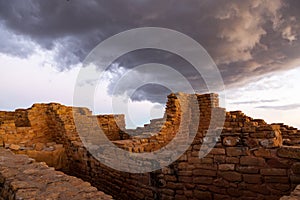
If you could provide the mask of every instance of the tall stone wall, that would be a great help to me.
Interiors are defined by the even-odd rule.
[[[217,94],[189,95],[180,93],[169,95],[162,127],[157,129],[157,133],[149,132],[147,128],[142,129],[133,136],[126,135],[125,140],[121,140],[124,126],[118,129],[111,116],[93,116],[89,110],[82,108],[73,108],[55,104],[48,104],[36,105],[27,111],[27,117],[30,123],[30,130],[42,137],[50,139],[57,144],[63,145],[65,157],[66,171],[71,174],[88,181],[98,188],[118,199],[278,199],[284,195],[288,195],[300,182],[300,162],[299,131],[293,128],[280,124],[268,124],[262,120],[253,119],[245,115],[241,111],[229,112],[219,107]],[[195,113],[198,109],[200,115],[199,124],[196,128],[196,134],[190,146],[183,155],[169,166],[151,173],[135,174],[117,171],[106,166],[92,156],[84,145],[90,145],[99,140],[96,127],[99,123],[102,130],[113,143],[119,147],[128,151],[138,153],[155,151],[169,144],[179,132],[190,134],[190,130],[195,129]],[[16,127],[15,118],[6,118],[0,127],[0,131],[6,135]],[[215,143],[214,148],[204,157],[199,160],[199,150],[202,156]],[[217,122],[220,117],[225,117],[225,124]],[[126,160],[119,160],[118,165],[126,165]],[[118,119],[123,123],[124,119],[122,116]],[[219,138],[214,132],[222,134]],[[78,127],[83,127],[78,134]],[[196,98],[197,104],[192,100]]]

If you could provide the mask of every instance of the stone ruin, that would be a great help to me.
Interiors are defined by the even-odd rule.
[[[18,109],[13,112],[0,112],[0,199],[134,199],[167,199],[205,199],[243,199],[247,200],[300,199],[300,173],[300,131],[295,128],[280,124],[267,124],[264,120],[248,117],[240,111],[228,112],[219,106],[218,94],[187,94],[179,93],[169,95],[164,118],[151,120],[150,124],[133,130],[125,130],[125,115],[103,115],[93,116],[90,110],[86,108],[69,107],[55,103],[45,104],[34,104],[30,109]],[[198,124],[196,134],[187,150],[174,162],[166,167],[149,173],[131,173],[119,171],[106,166],[92,155],[84,144],[99,140],[89,132],[99,125],[108,139],[120,148],[133,153],[152,152],[164,147],[172,140],[180,128],[183,117],[185,120],[181,130],[187,134],[192,127]],[[219,124],[211,128],[221,132],[220,137],[209,136],[207,130],[215,117],[225,117],[225,121],[220,129]],[[78,133],[74,118],[80,119],[80,125],[86,125],[91,128],[85,130],[88,137],[83,139]],[[211,151],[204,157],[199,160],[199,150],[210,144],[215,144]],[[192,120],[195,110],[200,110],[199,124]],[[118,164],[126,166],[126,161],[120,160]],[[194,103],[190,100],[196,98],[198,103]],[[180,103],[179,99],[183,99],[184,104]]]

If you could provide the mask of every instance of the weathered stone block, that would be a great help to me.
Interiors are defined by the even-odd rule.
[[[250,153],[248,148],[246,147],[227,147],[226,150],[226,155],[229,156],[242,156],[249,155]]]
[[[213,162],[216,163],[226,163],[226,156],[224,155],[215,155],[213,159],[214,159]]]
[[[198,184],[203,184],[208,185],[212,184],[213,180],[213,179],[212,177],[208,177],[203,176],[199,177],[194,177],[193,179],[193,183]]]
[[[183,184],[182,183],[174,182],[167,182],[166,187],[172,189],[183,189]]]
[[[20,147],[19,145],[12,144],[8,147],[12,150],[17,151],[21,148]]]
[[[222,194],[227,194],[226,189],[227,188],[218,187],[214,185],[209,185],[211,186],[208,186],[209,191],[211,191],[214,195],[215,193]]]
[[[187,197],[186,197],[182,194],[176,194],[174,199],[177,200],[188,200]],[[183,191],[182,192],[183,194]]]
[[[199,169],[194,169],[193,171],[193,175],[196,176],[216,176],[217,173],[216,170]]]
[[[282,176],[287,175],[287,173],[286,169],[271,168],[269,169],[261,169],[260,172],[262,175],[271,176]]]
[[[213,148],[210,152],[210,154],[217,155],[225,155],[225,149],[223,148]]]
[[[266,176],[265,178],[264,176],[265,182],[270,183],[289,183],[289,178],[285,176]]]
[[[276,168],[290,168],[290,165],[289,161],[281,158],[272,158],[267,160],[267,164],[269,167]]]
[[[227,189],[227,193],[232,197],[241,197],[243,195],[243,191],[239,189],[230,187],[230,188]]]
[[[42,151],[44,149],[45,145],[44,143],[36,143],[35,146],[35,150],[38,151]]]
[[[242,181],[242,175],[239,173],[238,172],[224,171],[225,172],[221,172],[220,171],[219,176],[223,177],[226,181],[227,180],[231,182]]]
[[[265,166],[266,164],[265,159],[259,157],[249,156],[243,156],[242,158],[241,156],[240,163],[241,165],[252,166]]]
[[[262,148],[258,148],[260,149],[254,151],[254,155],[258,157],[271,158],[272,156],[272,155],[269,149]]]
[[[232,164],[236,164],[239,163],[239,158],[237,157],[226,157],[226,163]]]
[[[236,146],[239,141],[239,138],[237,137],[232,137],[228,136],[230,137],[224,137],[223,140],[223,145],[231,147]]]
[[[175,193],[174,190],[168,189],[161,189],[161,191],[162,193],[170,196],[174,196]]]
[[[237,171],[242,173],[249,174],[255,174],[259,173],[260,168],[256,166],[237,166],[236,169]]]
[[[220,164],[218,167],[219,170],[222,171],[233,171],[235,169],[235,165],[233,164]]]
[[[212,164],[214,162],[213,158],[201,158],[200,161],[201,163],[206,164]],[[199,158],[198,157],[198,159],[199,159]]]
[[[262,177],[260,175],[256,175],[255,173],[255,175],[251,174],[244,174],[243,177],[243,181],[247,183],[258,184],[262,183]]]
[[[194,193],[194,197],[199,200],[212,200],[212,194],[210,192],[206,191],[195,190]]]
[[[270,193],[269,189],[268,188],[265,184],[251,184],[245,183],[244,185],[243,183],[243,188],[247,190],[251,191],[257,194],[257,193],[265,195],[269,195]],[[245,196],[245,191],[244,194]]]
[[[179,182],[188,183],[193,183],[193,177],[187,176],[180,176],[179,178]]]

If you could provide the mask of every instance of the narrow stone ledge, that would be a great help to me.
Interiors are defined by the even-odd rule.
[[[69,176],[52,168],[48,167],[45,163],[39,163],[25,155],[15,155],[9,150],[0,148],[0,197],[4,199],[20,199],[24,200],[29,199],[37,199],[60,200],[70,199],[74,200],[89,199],[101,199],[108,200],[113,198],[111,196],[107,195],[93,187],[89,183],[75,177]]]

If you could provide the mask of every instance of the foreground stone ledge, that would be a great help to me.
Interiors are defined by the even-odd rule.
[[[112,199],[112,196],[107,195],[93,187],[89,183],[75,177],[66,175],[49,167],[44,163],[37,163],[32,159],[25,155],[15,155],[9,150],[0,148],[0,199],[23,199],[21,200],[30,199],[30,200],[39,199],[55,200],[76,199],[80,200],[83,199]]]

